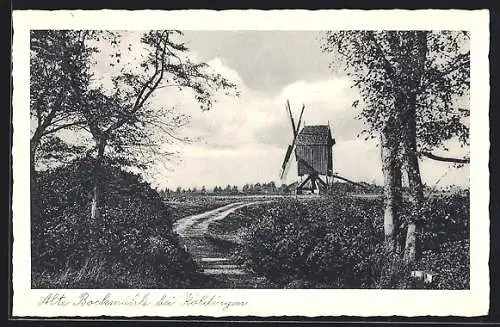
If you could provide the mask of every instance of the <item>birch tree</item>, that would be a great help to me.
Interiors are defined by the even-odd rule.
[[[326,33],[322,45],[323,51],[335,54],[337,60],[332,63],[349,75],[360,92],[361,101],[356,101],[352,106],[361,106],[360,118],[366,123],[367,129],[362,132],[372,137],[380,134],[382,162],[384,178],[384,228],[387,250],[397,252],[404,247],[404,259],[408,262],[414,261],[416,257],[417,238],[422,219],[421,212],[424,199],[423,188],[418,158],[422,156],[443,161],[466,163],[469,159],[444,157],[432,153],[433,150],[441,146],[445,140],[457,139],[461,145],[468,145],[469,132],[467,123],[463,120],[469,116],[468,104],[464,107],[460,100],[465,98],[468,103],[469,77],[469,62],[468,33],[448,31],[340,31]],[[407,220],[406,238],[398,232],[403,223],[400,219],[401,193],[401,171],[406,173],[410,192],[411,215]]]

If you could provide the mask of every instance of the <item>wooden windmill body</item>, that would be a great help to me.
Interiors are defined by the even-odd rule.
[[[296,191],[299,194],[306,190],[313,192],[320,191],[319,185],[328,188],[328,178],[333,175],[333,163],[332,148],[336,141],[332,137],[329,125],[313,125],[311,126],[304,126],[302,130],[298,134],[296,143],[295,154],[297,162],[298,176],[302,178],[305,177],[298,186]]]
[[[301,194],[308,190],[312,193],[318,193],[321,189],[326,190],[328,187],[328,181],[329,177],[333,177],[333,163],[332,148],[335,143],[329,125],[318,125],[304,126],[301,131],[300,126],[304,109],[303,105],[297,126],[291,112],[289,104],[287,100],[287,108],[291,121],[293,133],[293,138],[292,143],[288,146],[282,166],[281,176],[282,180],[292,153],[295,152],[295,156],[297,163],[298,175],[301,179],[296,189],[296,194]]]

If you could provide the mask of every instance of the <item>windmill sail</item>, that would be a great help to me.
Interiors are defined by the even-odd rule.
[[[286,103],[286,108],[288,112],[291,121],[293,134],[293,138],[292,143],[288,146],[283,163],[282,164],[280,178],[283,179],[287,166],[288,163],[295,146],[296,141],[300,127],[302,117],[305,106],[306,105],[303,105],[299,118],[298,123],[296,126],[294,121],[290,106],[288,99]]]
[[[282,180],[286,169],[287,164],[291,156],[291,154],[293,150],[293,145],[288,145],[287,151],[286,151],[284,160],[282,165],[281,174],[281,178]]]
[[[304,103],[299,117],[298,123],[296,127],[296,131],[295,136],[296,137],[300,128],[302,117],[305,107]]]
[[[287,99],[287,104],[286,106],[291,120],[293,135],[294,139],[296,138],[297,134],[297,129],[295,125],[295,122],[292,115],[290,105],[288,100]]]

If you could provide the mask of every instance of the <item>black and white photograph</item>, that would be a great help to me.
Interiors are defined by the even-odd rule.
[[[44,301],[57,302],[55,290],[139,290],[288,289],[357,290],[471,290],[471,220],[480,218],[471,216],[471,117],[475,114],[471,102],[471,31],[466,29],[357,29],[289,30],[229,29],[219,30],[163,28],[153,29],[29,28],[29,63],[29,93],[30,154],[24,153],[30,186],[23,203],[29,207],[29,289],[50,291]],[[194,301],[218,301],[214,298]]]

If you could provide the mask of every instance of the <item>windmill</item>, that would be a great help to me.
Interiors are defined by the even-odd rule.
[[[289,162],[292,152],[295,152],[295,156],[297,163],[298,176],[302,179],[296,189],[296,194],[301,194],[306,190],[310,191],[313,193],[328,189],[329,182],[335,178],[364,187],[363,185],[357,183],[333,173],[333,161],[332,148],[335,144],[335,140],[332,136],[329,124],[323,125],[315,125],[305,126],[301,129],[302,118],[305,107],[303,104],[297,124],[295,124],[288,99],[286,105],[286,109],[290,118],[293,135],[292,142],[288,145],[282,165],[280,178],[283,179],[286,174]]]
[[[301,177],[306,176],[297,186],[296,193],[301,194],[305,190],[309,190],[313,193],[320,190],[321,185],[324,189],[328,188],[328,177],[333,176],[333,167],[332,148],[336,141],[332,137],[329,125],[319,125],[305,126],[301,129],[302,118],[305,107],[303,104],[297,124],[295,124],[288,99],[286,105],[286,109],[290,118],[292,128],[293,136],[292,142],[287,148],[281,170],[281,180],[285,175],[292,152],[295,152],[295,157],[297,162],[298,174]],[[320,176],[325,176],[325,180]]]

